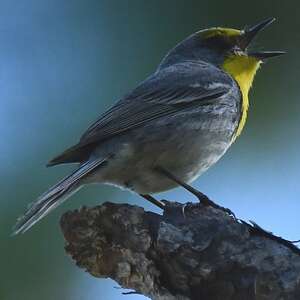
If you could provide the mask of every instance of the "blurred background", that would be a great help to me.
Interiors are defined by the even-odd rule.
[[[212,26],[226,26],[240,28],[271,16],[277,17],[278,21],[260,35],[256,42],[257,49],[276,50],[287,50],[288,54],[263,65],[255,81],[255,87],[251,92],[251,107],[247,125],[242,135],[221,161],[195,182],[196,186],[220,204],[230,208],[241,218],[253,220],[262,226],[285,238],[294,240],[300,238],[299,132],[300,120],[300,68],[299,1],[273,1],[253,0],[249,2],[233,1],[192,1],[160,0],[145,1],[89,0],[83,1],[51,0],[0,0],[0,131],[1,141],[0,154],[1,172],[0,189],[1,193],[0,210],[0,300],[65,299],[69,300],[146,299],[136,295],[121,296],[123,291],[113,280],[96,279],[76,267],[64,251],[64,242],[59,227],[59,218],[65,211],[85,205],[91,206],[107,201],[136,203],[151,211],[156,209],[137,196],[106,186],[92,186],[82,190],[31,230],[23,236],[10,237],[11,229],[16,219],[35,198],[71,170],[73,166],[62,166],[46,169],[45,164],[49,159],[77,141],[80,135],[99,114],[153,71],[161,59],[168,50],[188,35],[200,29]],[[158,196],[179,201],[197,201],[180,188]]]

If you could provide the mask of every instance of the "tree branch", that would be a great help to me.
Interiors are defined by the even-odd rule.
[[[67,243],[66,252],[71,255],[79,267],[86,269],[92,275],[100,278],[109,277],[118,282],[122,287],[132,289],[152,299],[163,300],[185,299],[222,300],[280,300],[293,300],[300,299],[300,257],[298,249],[284,240],[272,239],[270,233],[235,220],[222,211],[196,204],[187,206],[183,215],[183,204],[169,202],[163,215],[146,212],[140,207],[123,204],[106,203],[93,208],[86,208],[66,213],[61,220],[61,227]]]

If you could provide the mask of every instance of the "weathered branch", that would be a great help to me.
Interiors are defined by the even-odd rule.
[[[162,216],[144,210],[136,206],[107,203],[93,208],[83,208],[78,211],[68,212],[62,217],[61,226],[67,243],[66,250],[80,266],[96,277],[109,277],[117,281],[121,286],[132,289],[153,299],[165,300],[174,299],[233,300],[280,300],[300,300],[300,255],[294,251],[256,229],[235,220],[223,212],[210,207],[205,207],[200,204],[186,207],[184,215],[182,212],[183,206],[177,203],[170,203]]]

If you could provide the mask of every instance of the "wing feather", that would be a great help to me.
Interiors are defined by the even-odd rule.
[[[176,113],[188,107],[196,105],[206,105],[219,98],[228,92],[231,78],[227,78],[223,72],[216,68],[205,63],[191,62],[190,63],[180,64],[163,69],[155,73],[143,82],[129,94],[118,102],[106,112],[93,124],[92,124],[82,136],[78,144],[68,149],[62,154],[50,161],[49,165],[61,163],[82,161],[89,153],[95,144],[131,129],[136,128],[153,120],[158,118]],[[210,85],[212,75],[214,80],[219,79],[219,84]]]

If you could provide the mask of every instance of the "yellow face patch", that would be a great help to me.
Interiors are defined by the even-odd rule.
[[[248,94],[253,82],[256,73],[262,61],[257,60],[256,58],[245,55],[233,55],[227,58],[226,58],[222,66],[222,69],[231,75],[235,80],[238,84],[242,95],[242,113],[240,121],[236,132],[233,138],[234,141],[241,133],[246,121],[249,104]]]
[[[211,38],[217,36],[232,37],[236,37],[241,35],[242,31],[235,29],[218,27],[214,27],[201,31],[200,33],[202,38],[207,39],[207,38]]]

